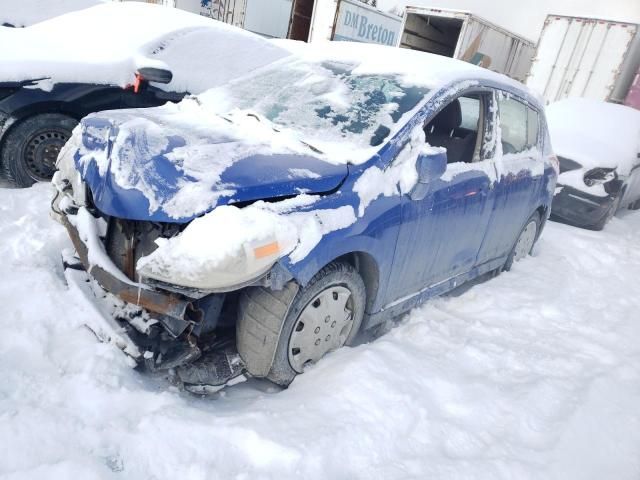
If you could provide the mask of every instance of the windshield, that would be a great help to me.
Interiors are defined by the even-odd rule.
[[[318,64],[296,61],[271,66],[252,76],[224,86],[224,103],[230,102],[225,107],[252,110],[275,124],[297,131],[321,150],[337,143],[343,144],[348,143],[349,147],[374,147],[379,145],[387,138],[403,115],[415,108],[428,92],[428,88],[405,85],[400,77],[388,75],[353,74],[354,66],[342,63],[328,62]]]

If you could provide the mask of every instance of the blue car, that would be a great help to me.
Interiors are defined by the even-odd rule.
[[[151,371],[165,370],[190,389],[215,388],[248,376],[262,377],[284,386],[331,351],[354,342],[355,336],[485,273],[506,270],[530,253],[548,218],[557,176],[557,161],[552,152],[542,105],[524,86],[501,75],[448,58],[401,49],[334,42],[318,48],[291,45],[294,54],[228,84],[167,106],[92,114],[84,118],[61,153],[53,180],[57,193],[52,205],[54,215],[67,229],[76,250],[63,255],[69,281],[95,295],[104,315],[90,325],[101,338],[110,340]]]

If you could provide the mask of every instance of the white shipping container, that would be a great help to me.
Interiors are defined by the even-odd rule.
[[[585,97],[601,100],[622,101],[626,95],[640,60],[640,37],[637,24],[627,23],[588,18],[553,15],[548,15],[544,25],[526,84],[545,98],[548,103],[568,97]]]
[[[403,19],[402,35],[399,43],[400,47],[424,51],[460,59],[509,76],[520,81],[525,80],[536,47],[532,41],[507,30],[469,12],[421,7],[406,7]]]

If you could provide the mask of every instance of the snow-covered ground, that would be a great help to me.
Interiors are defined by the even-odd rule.
[[[532,258],[518,264],[514,270],[457,295],[433,301],[409,314],[391,331],[373,342],[334,353],[281,392],[260,381],[233,386],[217,398],[199,398],[170,389],[164,382],[132,371],[118,349],[98,342],[82,324],[92,313],[84,299],[67,290],[59,262],[59,250],[70,245],[62,228],[48,218],[49,185],[23,190],[0,190],[0,477],[10,479],[245,479],[254,478],[339,479],[480,478],[640,479],[640,213],[623,212],[600,233],[550,223]]]

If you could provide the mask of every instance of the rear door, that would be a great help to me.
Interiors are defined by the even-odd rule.
[[[510,252],[523,225],[537,207],[536,203],[544,172],[544,164],[542,156],[539,113],[524,100],[504,92],[498,92],[499,122],[501,135],[499,148],[495,160],[498,180],[495,189],[495,205],[490,225],[478,257],[479,264],[506,255]]]

